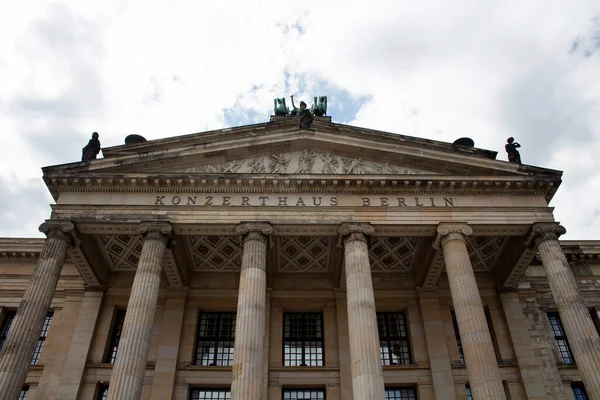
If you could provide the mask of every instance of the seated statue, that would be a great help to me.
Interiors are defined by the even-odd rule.
[[[327,96],[319,96],[317,102],[317,97],[314,97],[314,103],[311,107],[311,112],[316,116],[322,116],[326,115],[327,109]]]
[[[285,116],[289,115],[289,109],[286,105],[285,98],[278,98],[274,99],[274,111],[275,115],[280,116]]]
[[[521,164],[521,159],[519,151],[516,149],[521,147],[520,143],[514,142],[514,137],[509,137],[507,140],[507,144],[505,145],[505,149],[508,154],[508,158],[509,162],[511,162]]]
[[[96,159],[97,156],[101,149],[101,145],[99,139],[99,135],[97,132],[93,132],[92,137],[86,146],[82,148],[82,161],[88,161]]]

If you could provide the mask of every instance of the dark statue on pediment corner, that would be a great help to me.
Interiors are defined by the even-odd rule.
[[[307,109],[307,105],[304,101],[300,101],[300,110],[299,114],[300,118],[299,125],[299,129],[310,129],[310,127],[313,121],[313,116],[311,112]]]
[[[81,161],[86,161],[95,160],[101,149],[101,145],[99,139],[99,135],[97,132],[93,132],[92,137],[86,146],[82,148],[82,157]]]
[[[520,148],[521,146],[519,143],[515,142],[513,137],[509,137],[507,140],[507,144],[505,145],[505,149],[508,155],[508,161],[511,162],[515,163],[522,164],[520,154],[517,148]]]

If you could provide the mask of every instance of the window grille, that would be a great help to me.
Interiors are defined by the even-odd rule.
[[[321,313],[284,313],[283,339],[284,343],[283,362],[283,366],[324,366],[324,346],[323,323],[323,317]]]
[[[194,365],[211,366],[231,366],[233,362],[235,333],[236,313],[200,313],[199,318],[195,357]]]
[[[414,388],[386,388],[386,400],[417,400],[416,392]]]
[[[117,309],[115,313],[113,323],[111,329],[109,346],[107,350],[104,362],[106,363],[113,364],[115,363],[117,353],[124,322],[126,311],[122,309]]]
[[[456,339],[457,347],[459,355],[459,359],[462,364],[466,363],[465,362],[463,348],[460,336],[460,332],[459,330],[455,312],[453,310],[451,313],[453,326]]]
[[[322,389],[284,389],[282,395],[283,393],[282,400],[325,400],[325,391]]]
[[[405,313],[401,312],[393,313],[377,313],[377,317],[380,347],[380,354],[382,365],[407,365],[412,363],[407,324]]]
[[[231,400],[230,393],[230,389],[217,389],[199,388],[191,389],[189,400]]]
[[[579,382],[572,382],[571,386],[575,400],[588,400],[588,397],[584,387],[583,383]]]
[[[34,351],[33,357],[31,361],[31,365],[35,365],[38,363],[40,355],[42,351],[52,319],[54,313],[50,312],[47,315],[44,321],[41,333],[37,344]]]
[[[19,395],[18,400],[26,400],[29,389],[29,386],[24,386],[22,390]]]
[[[8,311],[6,312],[5,313],[4,318],[0,327],[0,349],[2,348],[5,341],[7,337],[8,333],[13,321],[16,314],[16,312],[14,311]]]
[[[467,400],[473,400],[473,398],[470,386],[468,385],[470,384],[466,384],[466,388]]]
[[[100,384],[98,387],[97,391],[96,400],[107,400],[108,398],[108,394],[109,386],[106,384]]]
[[[562,322],[558,313],[556,312],[549,312],[548,316],[551,328],[557,345],[561,359],[564,364],[576,364],[574,359],[565,333],[563,327]]]

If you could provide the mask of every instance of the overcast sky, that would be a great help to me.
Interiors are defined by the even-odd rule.
[[[153,139],[269,120],[275,97],[294,95],[307,101],[315,95],[329,95],[329,113],[336,122],[450,142],[462,136],[472,137],[477,147],[498,151],[498,158],[505,161],[504,142],[511,135],[522,145],[521,153],[524,163],[564,171],[563,184],[550,205],[556,207],[555,216],[567,229],[566,239],[600,239],[600,1],[377,1],[216,1],[101,1],[39,2],[24,0],[4,5],[0,19],[0,236],[40,237],[37,226],[50,215],[51,198],[41,179],[41,166],[78,161],[92,131],[98,131],[103,146],[121,145],[125,136],[134,132]]]

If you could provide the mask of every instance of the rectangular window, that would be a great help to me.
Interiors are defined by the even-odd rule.
[[[386,388],[386,400],[417,400],[415,388]]]
[[[2,323],[0,326],[0,349],[2,348],[5,341],[7,337],[8,333],[13,321],[16,314],[16,312],[14,311],[6,311]]]
[[[235,333],[236,313],[199,313],[198,329],[194,364],[205,366],[231,366],[233,362]]]
[[[120,338],[122,332],[126,311],[122,309],[116,309],[113,320],[110,332],[110,337],[109,346],[106,352],[104,363],[114,364],[116,359]]]
[[[322,389],[284,389],[282,395],[282,400],[325,400],[325,391]]]
[[[473,398],[470,386],[469,384],[466,384],[466,388],[467,400],[473,400]]]
[[[216,389],[198,388],[194,388],[190,390],[190,395],[189,400],[231,400],[230,393],[230,389]]]
[[[106,384],[99,384],[97,389],[97,393],[95,399],[98,400],[107,400],[108,398],[108,392],[109,386]]]
[[[463,365],[465,362],[462,344],[459,330],[455,312],[453,310],[451,313],[453,326],[456,339],[457,347],[460,361]]]
[[[34,352],[33,357],[30,364],[33,365],[37,364],[45,342],[50,325],[52,320],[53,314],[51,311],[47,315],[44,321],[40,336]]]
[[[502,362],[502,359],[499,347],[497,340],[495,331],[491,314],[490,310],[488,306],[484,306],[484,311],[488,328],[492,341],[496,357],[498,362]]]
[[[571,386],[575,400],[588,400],[588,397],[583,384],[582,382],[572,382]]]
[[[324,366],[324,348],[323,317],[321,313],[284,313],[283,338],[284,343],[283,362],[283,366]]]
[[[405,313],[399,312],[394,313],[377,313],[377,317],[380,347],[380,354],[382,365],[408,365],[412,363],[407,325]]]
[[[562,322],[558,313],[556,312],[549,312],[548,316],[550,324],[559,352],[562,362],[569,365],[575,363],[566,335],[563,328]]]
[[[597,331],[600,336],[600,316],[598,308],[591,308],[590,311],[591,316]]]
[[[18,400],[26,400],[29,389],[29,386],[24,386],[22,390],[19,395]]]

